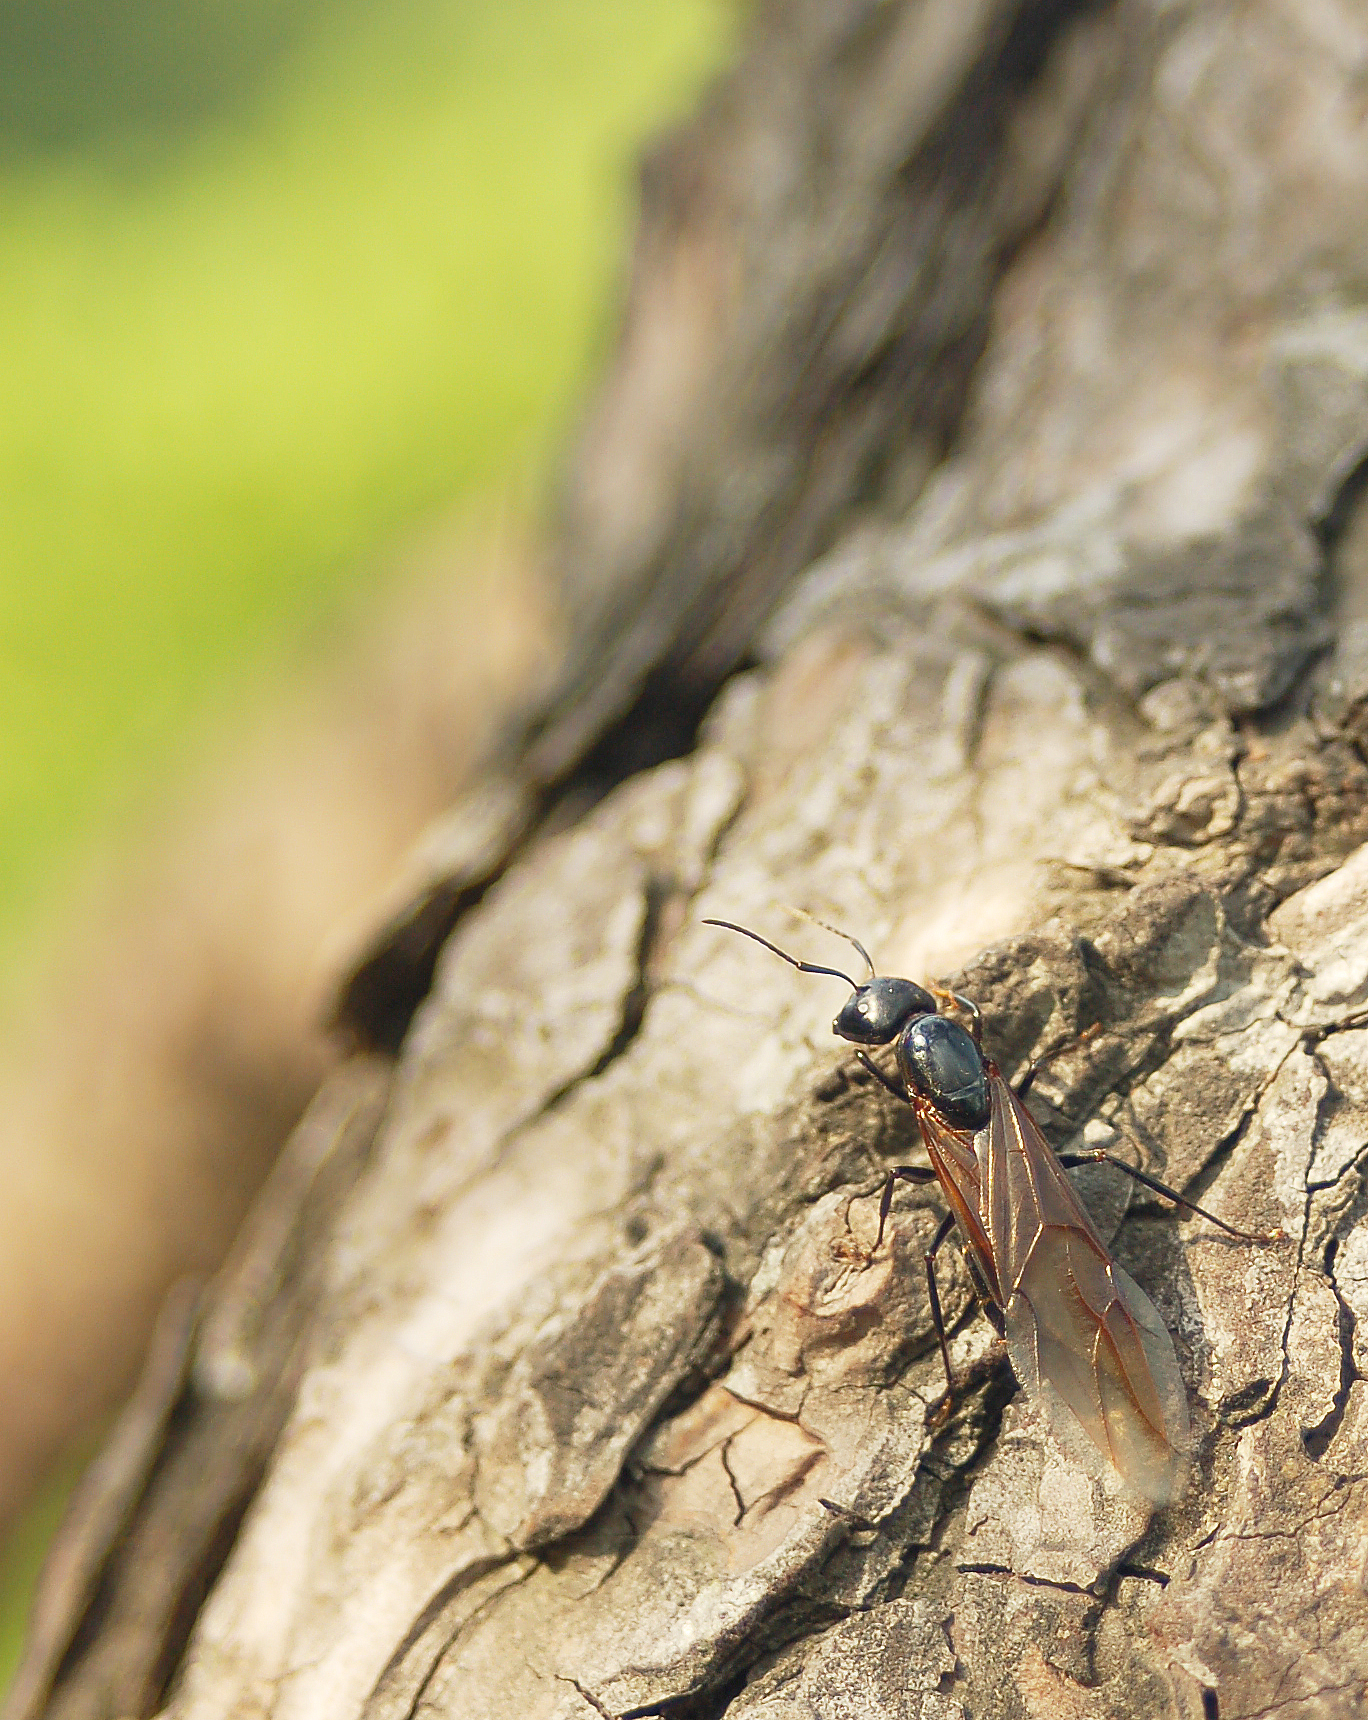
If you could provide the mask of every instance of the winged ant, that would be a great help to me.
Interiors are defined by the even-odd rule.
[[[1170,1335],[1149,1298],[1112,1257],[1064,1172],[1079,1164],[1104,1162],[1243,1242],[1269,1243],[1278,1237],[1241,1231],[1103,1148],[1056,1155],[1023,1101],[1038,1064],[1015,1090],[981,1048],[981,1013],[975,1004],[953,992],[878,973],[862,943],[843,932],[869,970],[862,982],[833,967],[803,962],[743,925],[711,918],[703,922],[749,937],[801,972],[840,978],[853,992],[833,1021],[833,1032],[854,1046],[861,1065],[915,1114],[930,1166],[896,1166],[886,1173],[874,1253],[880,1248],[896,1185],[938,1182],[949,1208],[924,1256],[930,1307],[952,1398],[954,1383],[935,1271],[935,1257],[955,1227],[980,1302],[1006,1344],[1014,1371],[1029,1395],[1060,1401],[1126,1484],[1156,1505],[1172,1500],[1182,1480],[1189,1435],[1187,1398]],[[880,1068],[866,1048],[893,1046],[896,1076]]]

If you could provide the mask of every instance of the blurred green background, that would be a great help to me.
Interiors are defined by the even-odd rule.
[[[688,104],[726,52],[736,27],[735,0],[222,0],[7,0],[0,12],[0,923],[12,967],[59,910],[64,879],[149,788],[174,774],[231,700],[292,660],[374,580],[383,546],[432,511],[491,490],[534,500],[610,330],[629,245],[634,163],[639,141]],[[38,1554],[60,1505],[55,1481],[0,1561],[0,1684],[10,1675]]]

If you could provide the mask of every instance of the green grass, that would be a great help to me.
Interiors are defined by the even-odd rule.
[[[59,1523],[71,1492],[93,1451],[88,1440],[77,1454],[69,1454],[53,1474],[49,1476],[0,1553],[0,1693],[8,1686],[18,1662],[27,1614],[42,1557]]]
[[[397,0],[385,8],[350,0],[304,38],[273,46],[269,69],[242,100],[205,102],[211,117],[142,135],[58,114],[61,149],[16,149],[0,138],[0,743],[0,920],[12,975],[30,927],[58,915],[62,881],[78,857],[176,772],[203,733],[272,659],[284,663],[372,578],[379,546],[430,511],[497,486],[533,496],[607,333],[626,258],[636,142],[683,105],[724,51],[733,21],[730,0]],[[8,1676],[36,1563],[67,1481],[58,1477],[0,1559],[0,1685]]]
[[[0,437],[0,926],[41,898],[42,880],[131,782],[152,777],[243,661],[306,628],[362,578],[370,550],[425,510],[493,483],[537,473],[565,428],[624,264],[634,142],[694,88],[725,34],[720,0],[410,0],[408,8],[345,14],[345,30],[284,66],[250,111],[166,152],[30,162],[0,173],[0,369],[7,397]]]

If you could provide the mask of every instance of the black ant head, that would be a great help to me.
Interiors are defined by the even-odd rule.
[[[891,1043],[908,1023],[919,1015],[936,1014],[937,1004],[931,993],[908,979],[877,975],[865,947],[847,933],[835,933],[850,942],[863,959],[869,971],[865,982],[858,982],[840,970],[800,961],[753,931],[732,922],[708,918],[704,923],[732,930],[754,940],[800,971],[840,978],[851,987],[853,994],[833,1021],[833,1032],[847,1041],[862,1045],[881,1045]]]
[[[918,1016],[937,1013],[935,999],[921,986],[907,979],[890,976],[873,976],[864,984],[855,986],[853,995],[842,1008],[833,1022],[833,1031],[843,1039],[860,1045],[884,1045],[892,1042],[909,1022]]]

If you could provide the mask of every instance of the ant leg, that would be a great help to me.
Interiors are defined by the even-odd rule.
[[[908,1092],[889,1075],[876,1065],[868,1054],[861,1049],[855,1052],[856,1060],[890,1092],[905,1103],[911,1103]]]
[[[928,981],[926,988],[937,1001],[951,1004],[955,1010],[967,1016],[969,1021],[968,1030],[976,1046],[981,1049],[982,1037],[982,1013],[978,1005],[966,997],[941,986],[933,981]]]
[[[1059,1155],[1059,1163],[1066,1168],[1091,1163],[1107,1163],[1119,1169],[1136,1181],[1186,1210],[1204,1218],[1235,1238],[1260,1245],[1272,1243],[1283,1239],[1284,1233],[1280,1228],[1270,1233],[1249,1233],[1232,1226],[1165,1184],[1104,1149],[1099,1148]]]
[[[873,1258],[881,1246],[896,1184],[899,1180],[914,1185],[921,1185],[938,1180],[936,1172],[929,1167],[903,1166],[891,1168],[887,1174],[881,1198],[878,1231],[869,1258]],[[865,1051],[856,1051],[856,1058],[891,1094],[909,1104],[913,1102],[909,1094],[873,1062]]]
[[[1048,1064],[1067,1051],[1085,1043],[1100,1032],[1102,1023],[1095,1022],[1086,1029],[1066,1039],[1050,1050],[1031,1061],[1015,1089],[1018,1098],[1024,1099],[1037,1076]]]
[[[948,1414],[954,1400],[955,1387],[942,1308],[935,1273],[935,1258],[953,1229],[955,1222],[953,1211],[947,1211],[924,1255],[929,1304],[934,1328],[941,1354],[947,1383],[947,1398],[941,1415]],[[935,1179],[935,1172],[926,1167],[896,1167],[888,1173],[881,1201],[879,1230],[874,1253],[880,1245],[896,1182],[901,1180],[920,1185]]]
[[[929,1167],[904,1166],[891,1168],[887,1174],[881,1199],[878,1231],[875,1243],[870,1253],[871,1260],[881,1245],[896,1183],[900,1180],[916,1186],[938,1180],[934,1171]]]
[[[930,1308],[936,1335],[942,1355],[947,1385],[947,1407],[953,1403],[955,1389],[941,1304],[936,1281],[934,1265],[935,1257],[947,1238],[954,1224],[954,1212],[947,1212],[924,1256]]]

